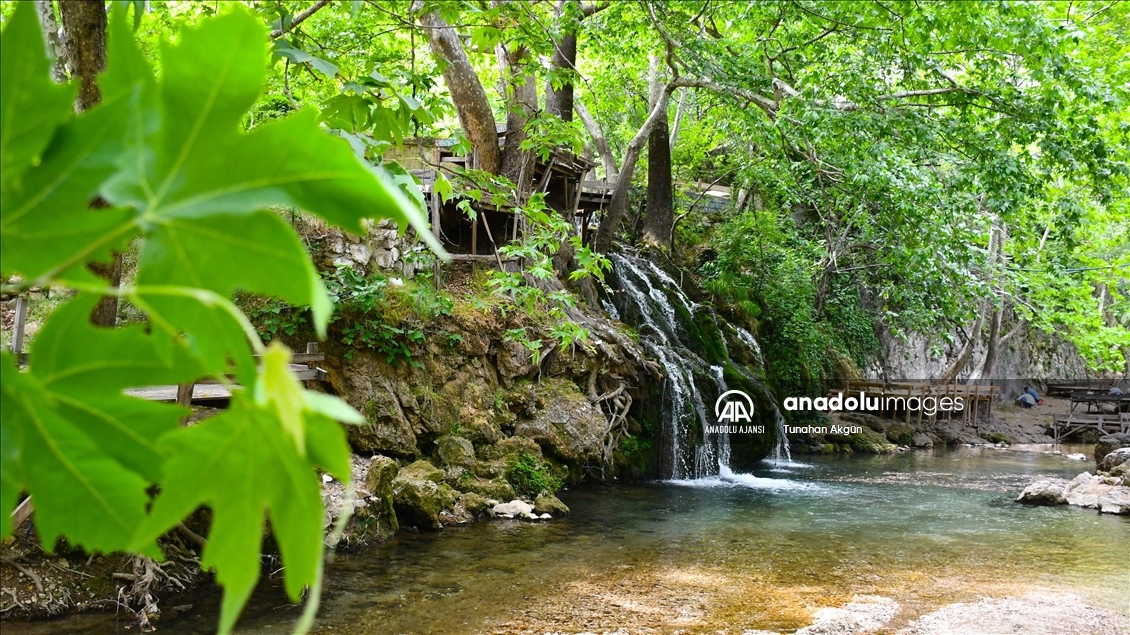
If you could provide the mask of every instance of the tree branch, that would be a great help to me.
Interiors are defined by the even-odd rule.
[[[312,6],[294,16],[289,25],[284,28],[280,28],[272,31],[270,35],[271,39],[277,39],[310,17],[319,10],[329,4],[331,0],[317,0]]]

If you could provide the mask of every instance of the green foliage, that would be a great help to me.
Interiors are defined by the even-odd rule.
[[[873,317],[861,308],[857,292],[849,281],[833,280],[825,292],[822,314],[817,314],[816,309],[820,271],[810,265],[819,246],[806,239],[787,221],[778,221],[775,215],[746,213],[735,217],[719,231],[713,241],[719,256],[702,267],[705,288],[737,312],[739,321],[756,322],[763,342],[768,374],[775,385],[789,394],[820,394],[836,380],[834,358],[843,357],[862,367],[879,348],[872,326]]]
[[[507,480],[519,494],[531,498],[543,493],[554,493],[563,485],[562,481],[552,473],[548,465],[539,457],[523,452],[508,465],[506,475]]]
[[[388,363],[407,363],[414,367],[423,367],[413,354],[426,340],[424,329],[427,323],[441,315],[450,315],[453,305],[452,300],[429,285],[375,277],[371,280],[350,266],[340,266],[326,282],[339,314],[332,320],[340,334],[340,340],[350,348],[344,355],[351,360],[356,349],[367,348],[384,354]]]
[[[106,73],[100,77],[101,104],[75,117],[70,112],[74,86],[52,84],[33,4],[21,2],[5,26],[2,40],[0,269],[9,293],[35,285],[76,289],[79,295],[51,315],[31,348],[28,372],[20,372],[12,355],[2,354],[0,533],[11,533],[10,513],[22,490],[33,496],[43,548],[50,550],[60,535],[90,551],[128,550],[160,556],[154,540],[203,503],[213,508],[214,520],[201,562],[215,569],[225,592],[219,628],[228,633],[257,581],[264,519],[267,513],[283,558],[287,591],[296,601],[307,586],[313,591],[308,610],[316,608],[321,579],[321,505],[316,468],[348,481],[348,449],[337,421],[357,423],[361,417],[338,398],[306,392],[287,370],[288,351],[279,344],[264,345],[246,317],[228,299],[235,289],[309,307],[314,330],[324,334],[333,304],[294,230],[265,207],[282,204],[304,209],[348,230],[361,231],[364,215],[375,212],[418,227],[430,237],[415,208],[371,167],[357,161],[347,144],[318,130],[315,111],[306,109],[242,133],[239,126],[263,86],[266,32],[261,22],[240,8],[181,31],[176,44],[160,43],[161,73],[153,73],[135,42],[123,11],[116,10],[110,22]],[[229,372],[237,378],[230,411],[188,429],[178,426],[183,409],[123,395],[123,388],[187,382],[209,376],[228,382]],[[139,238],[142,243],[135,282],[119,289],[108,287],[84,267]],[[92,328],[87,319],[99,294],[117,294],[146,315],[149,324],[110,329]],[[110,204],[105,210],[88,208],[95,195]]]

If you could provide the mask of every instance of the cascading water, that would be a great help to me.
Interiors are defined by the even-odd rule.
[[[728,390],[723,363],[733,367],[762,393],[763,401],[773,406],[778,423],[777,437],[783,441],[783,419],[776,410],[775,399],[750,370],[732,359],[716,315],[708,305],[701,306],[689,299],[671,276],[649,260],[630,254],[612,254],[614,285],[619,289],[610,303],[617,317],[639,328],[640,342],[649,356],[658,361],[664,374],[662,410],[659,414],[664,426],[656,447],[662,476],[673,479],[692,479],[728,473],[732,452],[730,435],[722,433],[707,434],[707,427],[718,425],[712,406],[716,398]],[[755,360],[759,372],[763,373],[761,352],[755,338],[747,331],[736,329],[732,344],[745,349],[744,355]],[[716,336],[704,345],[702,331],[711,328]],[[787,456],[787,442],[778,442],[778,454],[782,445]]]

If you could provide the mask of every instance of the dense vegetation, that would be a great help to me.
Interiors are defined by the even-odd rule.
[[[773,384],[791,391],[820,391],[832,378],[864,369],[878,348],[876,330],[964,346],[947,375],[961,373],[976,342],[988,351],[977,374],[992,377],[1002,343],[1026,329],[1054,332],[1072,342],[1093,370],[1125,372],[1130,351],[1130,62],[1130,4],[1099,2],[664,2],[298,2],[277,0],[234,3],[113,3],[102,75],[84,72],[83,55],[100,43],[80,38],[63,6],[39,17],[32,3],[3,2],[2,272],[6,294],[48,286],[75,292],[36,336],[28,373],[4,352],[1,533],[11,532],[9,514],[23,491],[32,494],[45,547],[61,535],[89,550],[131,550],[156,556],[155,539],[203,503],[216,512],[203,565],[215,566],[226,593],[221,630],[230,629],[257,578],[264,513],[270,511],[292,598],[319,584],[322,542],[315,466],[348,480],[347,449],[338,421],[361,420],[345,403],[304,391],[284,370],[289,352],[271,338],[305,328],[324,336],[335,310],[346,345],[380,350],[391,362],[410,363],[419,323],[451,310],[450,300],[417,287],[392,291],[384,280],[341,269],[322,279],[286,215],[301,213],[358,233],[365,218],[391,217],[428,240],[418,183],[391,158],[406,137],[450,137],[474,165],[441,171],[434,190],[473,217],[480,200],[518,209],[528,229],[507,251],[525,262],[522,273],[494,272],[484,284],[487,301],[543,319],[552,344],[519,329],[509,335],[538,358],[548,346],[584,346],[589,334],[569,316],[594,295],[610,263],[600,254],[632,242],[664,254],[688,271],[721,313],[761,335]],[[560,146],[595,157],[598,177],[615,183],[609,206],[588,243],[524,179],[531,162]],[[226,413],[198,426],[180,428],[181,410],[121,396],[125,387],[231,375],[247,388]],[[530,494],[554,487],[553,478],[522,462],[516,468]],[[99,330],[88,319],[110,299],[109,326],[118,312],[136,325]],[[730,188],[723,205],[703,198],[708,184]]]

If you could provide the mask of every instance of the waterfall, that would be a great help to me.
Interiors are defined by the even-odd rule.
[[[693,337],[702,337],[701,333],[712,326],[721,339],[721,353],[742,375],[750,378],[777,411],[773,398],[751,371],[730,358],[730,352],[717,317],[709,307],[701,307],[687,296],[673,278],[651,261],[632,254],[612,254],[614,285],[619,290],[612,295],[610,314],[639,329],[640,343],[650,358],[657,360],[664,374],[660,413],[662,428],[657,447],[661,476],[677,480],[707,477],[729,472],[731,441],[729,434],[707,433],[707,427],[717,425],[714,400],[728,390],[722,365],[705,361],[693,348]],[[733,327],[735,336],[732,344],[742,346],[761,367],[763,357],[754,336],[740,327]],[[783,417],[776,411],[778,437],[783,438]],[[699,339],[700,350],[718,350],[705,348]],[[789,451],[785,443],[784,457]],[[689,314],[691,325],[684,317]]]

